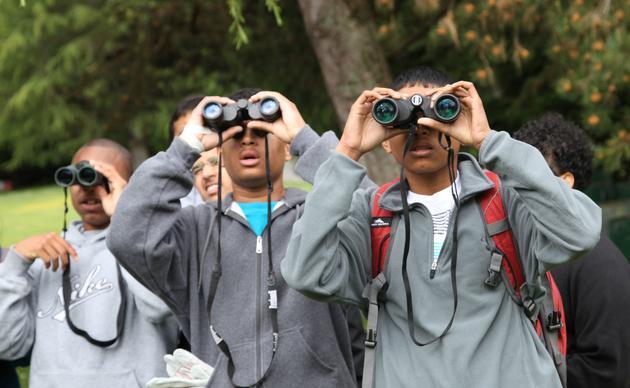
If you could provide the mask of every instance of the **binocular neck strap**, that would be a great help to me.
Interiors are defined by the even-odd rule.
[[[272,254],[271,225],[271,196],[273,189],[273,183],[271,177],[268,136],[265,136],[265,169],[267,184],[267,229],[268,259],[269,267],[267,281],[268,304],[272,327],[272,339],[273,343],[271,359],[269,365],[260,379],[249,386],[257,386],[263,382],[268,375],[272,367],[278,345],[279,332],[278,325],[277,291],[275,274],[273,269]],[[222,209],[221,188],[222,184],[221,165],[222,165],[221,154],[219,154],[219,170],[218,177],[219,183],[217,204],[218,206],[217,221],[218,233],[218,246],[217,258],[213,269],[209,293],[207,301],[208,320],[210,324],[211,331],[216,344],[228,360],[227,370],[230,380],[235,387],[242,387],[234,383],[233,379],[235,372],[235,365],[227,343],[215,330],[212,324],[211,315],[212,307],[216,293],[218,284],[221,274],[221,225]],[[205,256],[211,231],[208,231],[209,235],[204,248],[204,258]],[[219,131],[219,146],[222,141],[222,136]]]
[[[459,196],[455,187],[455,183],[457,168],[455,161],[455,156],[454,151],[452,147],[452,141],[450,136],[446,135],[441,132],[438,132],[438,141],[440,145],[443,149],[447,150],[448,154],[447,159],[449,179],[451,186],[451,194],[455,202],[455,206],[458,207],[459,205]],[[441,142],[444,137],[446,141],[446,146]]]
[[[126,315],[127,293],[127,285],[122,275],[120,266],[116,261],[117,274],[121,300],[117,316],[117,334],[113,339],[102,341],[93,338],[84,330],[79,328],[72,322],[70,314],[71,297],[72,289],[70,278],[70,271],[71,261],[68,260],[67,266],[62,275],[62,292],[65,316],[67,322],[70,329],[76,334],[82,337],[94,345],[105,348],[113,344],[121,338]],[[66,240],[67,226],[67,215],[69,210],[67,202],[67,187],[64,187],[64,198],[63,235],[63,239]]]
[[[450,136],[448,135],[443,134],[442,132],[438,132],[438,142],[441,147],[446,150],[450,149],[452,145],[452,141]],[[442,141],[443,137],[446,141],[446,146],[445,143],[444,145]]]
[[[63,236],[64,241],[66,236],[67,230],[67,218],[69,210],[68,205],[68,199],[67,186],[63,186],[64,198],[64,205],[63,224],[62,228]]]
[[[82,337],[92,344],[103,348],[111,346],[122,337],[124,323],[126,316],[127,294],[127,285],[122,275],[120,265],[116,262],[117,273],[120,295],[120,303],[117,316],[117,332],[115,337],[109,340],[101,341],[90,336],[88,332],[76,326],[72,321],[70,315],[70,309],[72,288],[70,278],[70,261],[68,261],[68,266],[64,271],[62,277],[62,289],[64,305],[65,317],[69,327],[74,333]]]
[[[272,211],[271,205],[272,201],[273,183],[271,179],[270,162],[269,147],[268,136],[265,136],[265,168],[267,184],[267,225],[268,231],[267,235],[268,251],[269,272],[270,282],[273,277],[273,285],[275,288],[275,276],[273,268],[272,255],[271,223],[272,219],[271,215]]]
[[[222,199],[222,155],[221,148],[223,141],[223,135],[221,131],[217,132],[218,138],[219,166],[218,170],[217,209],[216,217],[217,229],[217,253],[214,267],[212,272],[211,293],[213,299],[214,297],[220,276],[221,278],[222,254],[221,238],[222,228],[222,208],[223,204]],[[208,314],[210,314],[211,304],[208,308]],[[210,237],[211,229],[209,232],[208,238]]]
[[[457,244],[456,240],[457,230],[457,206],[455,210],[453,224],[453,234],[454,238],[451,267],[451,283],[453,294],[453,312],[450,319],[445,328],[440,335],[426,342],[419,341],[415,336],[415,329],[412,294],[407,268],[407,262],[410,246],[410,221],[409,206],[407,196],[409,189],[407,181],[404,172],[404,160],[413,143],[415,135],[415,128],[410,128],[404,150],[403,157],[403,163],[400,174],[400,191],[403,208],[403,216],[405,236],[402,264],[402,275],[406,298],[407,316],[408,329],[411,339],[416,346],[425,346],[433,343],[445,336],[450,329],[453,323],[458,303],[456,279],[457,251]],[[449,166],[449,177],[450,175],[450,164]],[[449,139],[449,149],[450,147],[450,137]]]
[[[273,338],[272,357],[272,363],[276,352],[279,337],[278,320],[278,313],[277,292],[276,279],[273,265],[272,244],[272,199],[273,185],[270,168],[270,160],[268,134],[265,137],[265,165],[267,184],[267,240],[268,248],[267,252],[268,258],[268,277],[267,282],[268,302],[272,327]],[[271,362],[270,367],[271,370]]]

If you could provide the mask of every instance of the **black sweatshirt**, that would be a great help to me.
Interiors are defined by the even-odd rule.
[[[567,355],[568,377],[568,388],[626,388],[630,387],[630,265],[624,256],[609,238],[603,236],[597,246],[582,258],[552,270],[563,299],[566,318],[568,342]]]

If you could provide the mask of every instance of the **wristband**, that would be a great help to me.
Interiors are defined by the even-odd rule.
[[[197,124],[191,123],[187,123],[179,137],[182,140],[192,148],[198,153],[204,152],[204,147],[200,140],[198,139],[197,134],[211,134],[212,132],[207,128]]]

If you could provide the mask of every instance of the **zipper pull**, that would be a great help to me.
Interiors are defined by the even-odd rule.
[[[263,243],[262,238],[261,236],[257,236],[256,245],[256,252],[257,254],[261,254],[262,252]]]
[[[434,259],[431,266],[430,275],[430,279],[433,279],[435,276],[437,268],[438,260],[436,259],[438,258]]]

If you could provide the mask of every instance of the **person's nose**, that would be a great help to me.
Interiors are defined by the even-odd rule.
[[[78,185],[79,190],[83,192],[86,195],[91,195],[95,193],[95,191],[96,185],[90,186],[88,186]]]
[[[242,145],[254,145],[257,137],[254,133],[254,130],[250,128],[245,127],[244,130],[244,134],[242,139],[241,142]]]
[[[431,130],[431,128],[421,125],[419,126],[418,127],[418,133],[421,135],[426,135],[430,134]]]
[[[217,167],[215,166],[210,165],[209,163],[205,163],[205,164],[202,170],[202,175],[204,179],[208,179],[213,177],[217,175]]]

